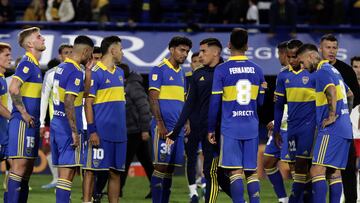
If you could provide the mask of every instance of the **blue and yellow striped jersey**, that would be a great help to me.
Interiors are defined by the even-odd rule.
[[[8,97],[7,90],[7,84],[4,76],[1,72],[0,75],[0,104],[7,108]],[[8,121],[4,117],[0,116],[0,145],[4,145],[8,143],[8,139],[7,128]]]
[[[232,56],[225,62],[216,67],[213,80],[212,93],[214,95],[222,95],[222,106],[221,129],[222,135],[234,138],[235,139],[247,139],[256,138],[258,135],[258,121],[257,108],[260,98],[263,97],[264,91],[263,87],[261,85],[265,80],[262,70],[259,66],[248,60],[247,56]],[[217,107],[210,106],[210,111]]]
[[[122,69],[115,67],[113,72],[110,72],[105,65],[101,62],[97,62],[96,66],[94,66],[92,73],[91,85],[89,97],[93,97],[94,99],[93,107],[95,124],[97,128],[97,132],[100,137],[105,140],[113,142],[122,142],[127,140],[126,123],[125,93],[124,90],[124,73]]]
[[[175,125],[180,115],[184,103],[185,93],[185,73],[181,68],[175,69],[170,62],[166,59],[164,59],[163,62],[153,68],[149,76],[149,90],[155,90],[160,92],[159,98],[159,102],[161,114],[163,120],[166,127],[172,129]]]
[[[280,72],[277,78],[276,87],[274,94],[281,97],[285,97],[288,105],[288,127],[290,130],[299,128],[305,124],[315,123],[315,85],[311,74],[307,70],[303,69],[296,71],[290,66],[287,70]]]
[[[66,117],[64,102],[66,94],[71,94],[76,96],[74,104],[75,108],[76,124],[78,131],[83,130],[82,112],[83,100],[83,93],[84,89],[83,84],[83,72],[79,64],[71,59],[67,58],[64,62],[59,65],[58,66],[55,72],[54,78],[52,95],[54,110],[52,122],[61,122],[61,125],[64,125],[64,128],[71,128]]]
[[[343,79],[337,69],[334,68],[327,60],[323,60],[318,64],[318,68],[314,75],[316,82],[316,118],[317,124],[319,129],[321,129],[321,125],[324,119],[328,117],[329,113],[327,97],[326,98],[325,90],[330,86],[335,86],[337,99],[336,106],[336,114],[338,117],[335,122],[335,123],[325,128],[330,128],[335,135],[350,139],[352,138],[352,128],[349,113],[347,102],[347,92],[349,88],[346,85],[343,81]]]
[[[38,60],[28,51],[21,60],[18,65],[15,71],[13,78],[16,78],[21,81],[22,85],[20,89],[20,93],[22,97],[23,102],[27,112],[35,118],[35,123],[38,124],[40,116],[40,103],[42,84],[42,74],[40,69]],[[17,109],[15,105],[13,105],[12,116],[19,117],[17,118],[22,119],[21,114]]]

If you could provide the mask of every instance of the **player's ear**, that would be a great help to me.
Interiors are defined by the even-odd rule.
[[[171,56],[174,52],[175,48],[174,47],[170,47],[169,50],[171,54]]]
[[[230,42],[229,41],[227,46],[230,51],[232,46]]]

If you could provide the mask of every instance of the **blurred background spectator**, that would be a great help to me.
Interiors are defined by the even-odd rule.
[[[23,20],[26,21],[46,21],[45,12],[45,5],[43,1],[44,0],[32,0],[28,7],[26,9],[24,13]]]
[[[108,22],[109,20],[109,1],[107,0],[92,0],[91,4],[93,17],[93,20],[100,22]]]
[[[246,0],[230,0],[226,5],[224,9],[224,24],[228,24],[228,23],[232,24],[237,23],[243,23],[245,22],[248,6],[248,1]]]
[[[161,20],[161,15],[162,11],[160,3],[160,0],[130,0],[129,11],[129,22],[160,22]]]
[[[55,21],[66,22],[70,21],[74,18],[75,14],[74,6],[73,5],[71,1],[72,0],[48,0],[47,5],[46,13],[46,17],[47,21]]]
[[[73,2],[75,9],[75,16],[74,20],[77,21],[91,21],[92,19],[91,3],[90,1],[92,0],[74,0]]]
[[[257,5],[257,1],[255,0],[249,0],[249,7],[247,11],[246,20],[247,23],[250,24],[255,24],[255,25],[259,24],[259,13]]]
[[[9,0],[0,0],[0,23],[5,22],[14,21],[15,19],[15,12],[12,5],[11,4]]]
[[[270,10],[270,14],[269,18],[270,22],[270,31],[271,33],[275,33],[279,26],[286,25],[291,27],[291,32],[293,33],[297,32],[296,31],[297,11],[295,3],[291,0],[276,0],[271,3]]]

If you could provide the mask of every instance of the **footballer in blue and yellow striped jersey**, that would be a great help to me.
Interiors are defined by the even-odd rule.
[[[350,144],[352,143],[352,128],[348,109],[352,109],[353,97],[351,90],[347,87],[338,71],[327,60],[322,60],[316,46],[312,44],[304,44],[297,52],[298,57],[305,68],[312,72],[315,80],[316,102],[316,122],[318,133],[313,150],[312,166],[310,171],[312,178],[313,202],[326,202],[327,184],[326,179],[329,178],[330,198],[334,202],[340,202],[342,190],[341,170],[345,169],[347,162]]]
[[[0,161],[6,158],[7,158],[8,138],[8,120],[10,119],[11,115],[10,111],[7,109],[8,97],[7,90],[8,92],[7,84],[4,75],[7,69],[11,67],[11,47],[9,44],[0,42]]]
[[[178,138],[173,144],[169,145],[166,144],[166,136],[174,127],[179,117],[184,103],[185,95],[185,74],[180,65],[184,63],[192,46],[191,40],[185,37],[175,36],[170,40],[169,45],[170,57],[152,69],[149,75],[149,95],[151,108],[153,115],[151,127],[153,142],[153,160],[155,169],[151,180],[153,202],[168,202],[169,200],[172,176],[174,166],[182,166],[184,159],[184,150],[183,135]]]
[[[16,69],[9,87],[9,92],[11,96],[13,104],[12,117],[9,122],[9,134],[8,155],[11,160],[11,170],[9,174],[8,189],[8,201],[11,202],[27,201],[28,194],[29,190],[28,183],[33,170],[35,159],[38,155],[39,141],[39,130],[40,124],[39,120],[40,112],[40,101],[42,85],[42,74],[39,65],[39,60],[43,51],[46,49],[45,44],[45,38],[41,35],[39,27],[32,27],[22,30],[19,34],[19,45],[26,50],[26,54],[24,55]]]

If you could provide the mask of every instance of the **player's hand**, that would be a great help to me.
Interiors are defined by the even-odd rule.
[[[175,141],[175,139],[174,141],[172,137],[171,139],[172,132],[171,132],[167,134],[166,137],[166,144],[167,146],[171,146]]]
[[[163,122],[164,121],[161,121],[157,123],[158,133],[160,138],[162,139],[166,139],[166,134],[167,136],[168,132]]]
[[[208,134],[208,141],[212,144],[216,144],[217,142],[216,143],[215,133],[213,132],[209,133]]]
[[[190,124],[190,123],[188,120],[184,126],[184,132],[185,136],[189,135],[191,131]]]
[[[150,137],[149,132],[142,132],[141,135],[142,140],[144,141],[148,141]]]
[[[72,132],[72,136],[73,142],[71,145],[73,148],[77,148],[79,146],[80,142],[80,137],[78,133]]]
[[[330,114],[329,117],[324,119],[322,123],[322,128],[324,128],[330,125],[335,122],[338,116],[339,115],[334,116],[336,115],[332,116]]]
[[[281,136],[279,132],[275,133],[274,132],[274,136],[273,134],[275,140],[275,144],[280,148],[281,148],[283,141]]]
[[[25,122],[27,125],[28,126],[32,127],[33,129],[35,126],[34,117],[33,117],[29,114],[26,112],[21,114],[22,118]]]
[[[266,126],[267,130],[270,131],[274,129],[274,124],[272,120],[271,122],[269,122]]]
[[[45,129],[47,128],[43,127],[40,127],[40,137],[43,138],[45,134]]]
[[[100,141],[99,137],[96,132],[90,134],[89,142],[92,146],[97,147],[100,145]]]
[[[86,63],[85,67],[87,70],[91,70],[94,65],[94,61],[91,59]]]

